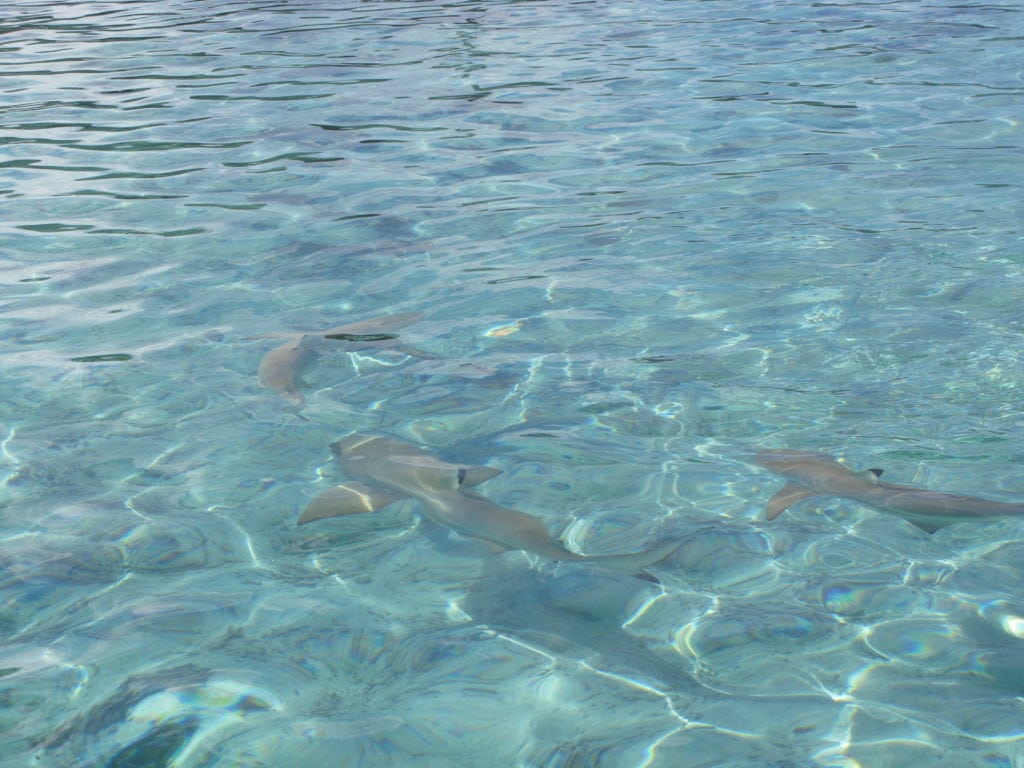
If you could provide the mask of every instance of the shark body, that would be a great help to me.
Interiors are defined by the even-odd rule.
[[[500,506],[469,489],[499,474],[500,470],[485,466],[463,466],[440,461],[419,447],[384,436],[355,433],[329,446],[342,471],[358,480],[333,487],[313,498],[298,520],[299,525],[329,517],[370,512],[405,498],[417,499],[425,517],[466,537],[481,540],[500,550],[520,550],[554,560],[587,562],[634,573],[665,558],[679,547],[676,543],[636,553],[617,555],[584,555],[569,550],[550,534],[540,518]]]
[[[261,385],[276,392],[294,406],[304,405],[305,399],[299,389],[305,385],[301,378],[302,374],[314,364],[323,351],[338,351],[353,352],[376,348],[400,346],[396,331],[415,322],[422,317],[422,313],[413,312],[384,316],[321,331],[282,335],[287,341],[266,354],[259,363],[258,378]]]
[[[930,533],[942,527],[959,522],[984,520],[1010,516],[1024,516],[1024,504],[1002,502],[888,483],[879,480],[882,470],[876,469],[854,472],[828,455],[815,452],[782,449],[760,451],[755,460],[759,465],[786,478],[789,482],[769,501],[766,511],[766,520],[773,520],[794,503],[816,496],[834,496],[850,499],[899,517]]]

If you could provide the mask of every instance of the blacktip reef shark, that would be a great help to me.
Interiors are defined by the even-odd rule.
[[[261,385],[276,392],[294,406],[302,406],[306,400],[298,388],[306,386],[301,377],[302,373],[312,366],[322,351],[356,352],[373,348],[400,346],[396,331],[417,321],[422,317],[422,313],[414,312],[378,317],[326,330],[291,334],[273,334],[271,338],[287,338],[286,342],[267,353],[259,363],[258,378]]]
[[[335,486],[314,497],[298,519],[299,525],[325,518],[371,512],[407,497],[418,501],[425,517],[466,537],[481,540],[497,550],[520,550],[554,560],[591,563],[653,579],[642,572],[643,568],[663,560],[680,546],[679,542],[636,553],[616,555],[584,555],[569,550],[550,534],[540,518],[518,511],[502,507],[469,489],[499,474],[500,470],[486,466],[465,466],[440,461],[418,446],[385,436],[356,433],[329,445],[342,472],[359,480]]]
[[[929,533],[958,522],[983,520],[1009,516],[1024,516],[1024,504],[1002,502],[888,483],[879,480],[882,470],[873,468],[856,473],[825,453],[781,449],[760,451],[754,461],[770,471],[787,478],[788,482],[769,502],[766,509],[766,520],[773,520],[794,503],[816,496],[834,496],[850,499],[904,519]]]

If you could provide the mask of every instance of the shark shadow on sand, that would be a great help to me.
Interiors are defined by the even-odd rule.
[[[636,606],[646,597],[654,597],[658,588],[625,575],[587,564],[566,563],[537,570],[500,558],[487,560],[484,571],[456,604],[475,624],[540,651],[557,660],[568,660],[670,694],[702,692],[702,688],[689,673],[686,660],[667,651],[660,653],[642,638],[631,633],[626,626]]]

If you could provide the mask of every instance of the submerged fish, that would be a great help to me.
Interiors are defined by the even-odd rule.
[[[379,317],[327,330],[283,335],[288,341],[269,352],[262,358],[258,371],[259,382],[265,387],[273,390],[293,405],[300,406],[306,401],[299,388],[306,386],[301,377],[302,373],[312,366],[322,352],[334,350],[348,352],[360,351],[374,348],[399,347],[398,336],[394,332],[422,318],[422,313],[414,312]]]
[[[898,516],[930,533],[942,527],[958,522],[1012,516],[1024,516],[1024,504],[1002,502],[887,483],[879,480],[882,470],[873,468],[856,473],[828,455],[816,452],[781,449],[760,451],[754,461],[763,467],[787,478],[788,482],[769,502],[766,509],[766,520],[773,520],[794,503],[815,496],[835,496],[858,501],[881,511]]]
[[[465,466],[446,463],[435,458],[419,447],[384,436],[355,433],[329,446],[343,472],[366,482],[350,482],[330,488],[313,499],[298,520],[299,525],[323,518],[370,512],[407,497],[420,502],[424,516],[469,538],[481,540],[500,550],[521,550],[554,560],[578,561],[599,564],[615,569],[634,573],[665,558],[679,547],[676,543],[633,554],[611,555],[583,555],[566,549],[562,542],[552,537],[542,521],[534,516],[500,506],[468,489],[499,474],[500,470],[485,466]]]

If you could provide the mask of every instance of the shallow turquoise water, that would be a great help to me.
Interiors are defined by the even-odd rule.
[[[762,508],[783,483],[750,460],[764,446],[826,451],[903,483],[1008,501],[1024,500],[1022,161],[1023,14],[1016,4],[698,2],[232,3],[165,1],[47,3],[13,0],[0,11],[0,308],[2,356],[0,766],[511,766],[537,768],[599,766],[1011,766],[1024,764],[1024,526],[1019,518],[950,526],[931,536],[898,519],[835,497],[804,502],[770,524]],[[651,569],[661,586],[596,568],[486,552],[421,520],[409,501],[372,515],[294,526],[307,499],[338,481],[326,444],[352,431],[375,431],[427,446],[443,459],[505,470],[479,490],[491,500],[538,516],[574,550],[621,553],[679,538],[680,551]],[[310,372],[301,411],[257,383],[256,370],[275,333],[323,329],[383,314],[424,312],[401,336],[422,358],[393,349],[324,355]]]

